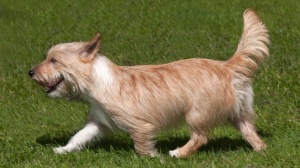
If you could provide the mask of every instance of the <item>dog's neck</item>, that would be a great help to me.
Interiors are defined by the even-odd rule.
[[[108,94],[112,94],[114,91],[117,86],[118,88],[115,71],[117,71],[118,66],[114,64],[114,63],[104,56],[99,54],[94,59],[90,75],[89,81],[86,81],[90,84],[86,85],[90,88],[87,88],[88,92],[87,94],[92,98],[95,99],[99,99],[99,97],[105,98]],[[83,97],[87,102],[90,99],[86,99],[84,95]]]
[[[112,84],[114,81],[115,76],[114,75],[114,68],[116,65],[112,63],[109,59],[102,55],[98,55],[95,59],[93,63],[93,68],[92,72],[94,76],[93,75],[93,79],[97,79],[93,82],[98,82],[97,84],[101,86],[106,87]]]

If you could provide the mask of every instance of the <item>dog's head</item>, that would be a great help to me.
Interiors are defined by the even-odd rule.
[[[88,42],[81,42],[65,43],[56,45],[52,47],[49,51],[46,59],[41,63],[29,71],[30,77],[38,83],[46,88],[46,91],[49,97],[55,98],[56,97],[66,97],[71,99],[79,97],[88,87],[91,69],[91,65],[94,59],[97,55],[101,42],[101,38],[100,33],[97,33],[95,37]]]

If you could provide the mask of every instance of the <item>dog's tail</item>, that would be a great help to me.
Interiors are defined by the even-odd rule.
[[[255,12],[248,8],[243,14],[244,24],[243,33],[238,45],[238,47],[234,55],[226,63],[233,71],[249,78],[253,78],[254,72],[258,69],[259,65],[263,62],[265,58],[269,56],[269,51],[267,46],[269,43],[269,38],[268,31],[266,27],[255,13]]]

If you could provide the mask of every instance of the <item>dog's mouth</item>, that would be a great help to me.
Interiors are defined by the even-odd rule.
[[[52,91],[56,90],[57,86],[64,81],[64,77],[62,76],[56,80],[54,81],[56,82],[48,83],[44,83],[38,82],[38,83],[46,88],[46,92],[49,93],[54,92]]]
[[[59,81],[52,85],[48,85],[44,86],[46,87],[46,91],[47,93],[51,93],[52,91],[56,90],[57,86],[65,79],[62,77],[58,80]]]

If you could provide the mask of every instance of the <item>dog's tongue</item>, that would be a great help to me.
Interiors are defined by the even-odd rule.
[[[37,81],[37,83],[44,87],[48,88],[46,89],[53,87],[51,85],[43,82]]]
[[[45,85],[46,89],[49,90],[53,89],[53,86],[51,85]]]

